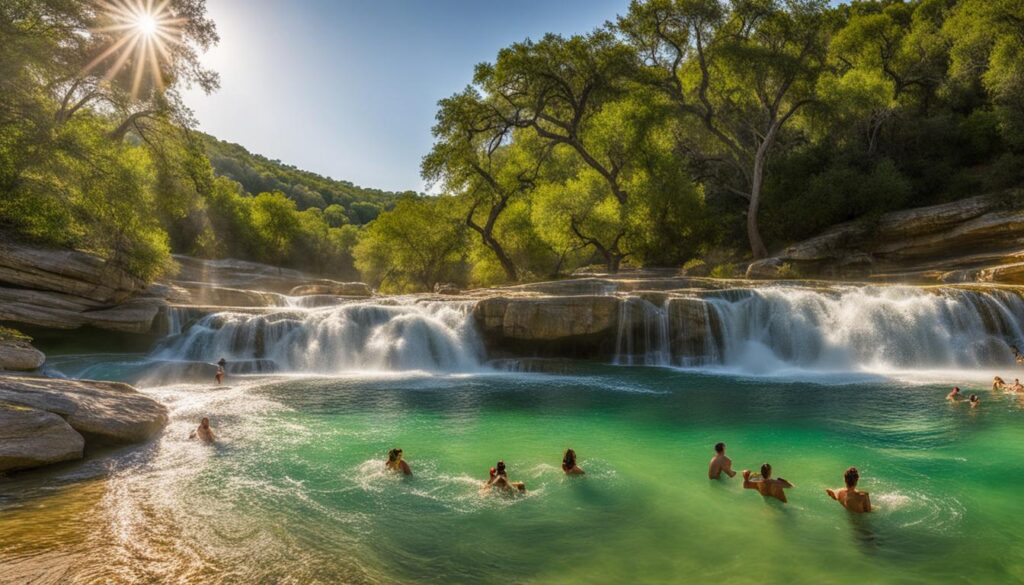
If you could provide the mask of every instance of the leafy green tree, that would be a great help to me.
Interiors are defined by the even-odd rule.
[[[327,223],[333,228],[339,228],[350,223],[350,221],[343,206],[335,203],[328,206],[324,209],[323,216]]]
[[[280,192],[258,194],[254,199],[251,212],[253,225],[257,234],[261,241],[261,255],[265,261],[279,265],[290,255],[293,242],[300,235],[303,226],[300,219],[295,202],[288,199]]]
[[[639,80],[669,97],[680,119],[692,123],[705,131],[703,136],[687,141],[686,148],[706,161],[724,160],[742,181],[742,189],[726,182],[722,185],[747,201],[747,236],[754,259],[766,257],[767,250],[760,233],[758,220],[768,157],[778,143],[783,129],[799,110],[814,102],[816,81],[825,65],[828,42],[829,25],[823,0],[734,1],[728,7],[715,0],[633,0],[627,15],[618,20],[617,27],[634,49],[641,66]]]
[[[457,201],[446,197],[431,197],[417,198],[409,197],[399,201],[393,210],[384,213],[361,232],[354,250],[355,263],[361,274],[384,291],[399,292],[410,292],[418,290],[432,290],[436,284],[446,282],[464,283],[466,231],[461,212],[455,208]]]

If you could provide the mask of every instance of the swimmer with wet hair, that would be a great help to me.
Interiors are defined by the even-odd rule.
[[[977,408],[980,404],[980,400],[976,394],[971,394],[969,398],[969,403],[971,408]]]
[[[770,464],[766,463],[761,466],[761,472],[759,477],[752,474],[751,470],[744,470],[742,474],[744,481],[742,486],[746,489],[756,489],[763,497],[772,497],[777,499],[784,503],[788,502],[786,495],[784,490],[794,487],[791,483],[782,478],[775,479],[771,478],[772,468]]]
[[[200,425],[188,435],[190,440],[196,438],[206,443],[212,443],[215,441],[215,437],[210,426],[209,419],[205,417],[201,419]]]
[[[732,470],[732,462],[730,458],[725,455],[725,443],[719,442],[714,446],[715,454],[710,461],[708,471],[709,479],[715,480],[720,479],[721,474],[724,473],[731,478],[737,474]]]
[[[388,451],[388,458],[385,464],[387,470],[400,472],[407,476],[411,476],[412,474],[410,466],[403,460],[403,450],[398,448],[393,448]]]
[[[563,456],[563,460],[561,465],[563,472],[567,475],[582,475],[586,473],[577,465],[576,452],[571,448],[567,448]]]
[[[497,488],[509,493],[516,491],[520,493],[526,493],[526,487],[524,482],[513,482],[509,481],[506,467],[504,460],[499,460],[494,468],[491,468],[489,480],[484,484],[483,488],[486,492],[493,488]]]
[[[993,391],[997,391],[1007,389],[1008,386],[1002,378],[996,375],[993,379],[992,387]]]
[[[955,387],[946,395],[946,400],[955,402],[960,400],[960,391],[959,387]]]
[[[1024,392],[1024,385],[1022,385],[1019,379],[1015,377],[1014,384],[1009,387],[1009,391],[1015,393],[1019,393]]]
[[[871,512],[872,508],[868,492],[859,491],[856,487],[859,480],[859,472],[856,467],[850,467],[844,474],[844,480],[846,487],[836,490],[826,489],[826,493],[833,499],[837,501],[845,508],[851,512],[858,513],[862,513]]]

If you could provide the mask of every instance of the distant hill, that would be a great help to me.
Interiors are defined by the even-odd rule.
[[[315,207],[323,209],[332,204],[342,205],[350,222],[359,225],[365,224],[375,219],[382,210],[390,209],[401,196],[409,194],[356,186],[349,181],[337,180],[311,172],[250,152],[240,145],[220,140],[210,135],[202,134],[206,145],[207,153],[216,174],[230,178],[240,183],[246,191],[253,195],[265,192],[280,191],[288,198],[294,200],[300,210]]]

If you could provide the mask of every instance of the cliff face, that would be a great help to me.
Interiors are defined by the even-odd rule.
[[[747,274],[749,278],[777,278],[785,265],[801,276],[889,281],[933,282],[989,282],[1024,285],[1024,190],[999,194],[978,196],[950,203],[889,213],[873,222],[862,221],[837,225],[815,237],[790,246],[775,257],[750,264]]]

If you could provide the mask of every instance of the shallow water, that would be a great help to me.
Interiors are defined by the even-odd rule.
[[[46,568],[58,582],[174,582],[527,583],[719,582],[724,583],[999,583],[1024,582],[1019,484],[1024,475],[1024,403],[977,387],[984,403],[976,410],[944,402],[945,387],[859,376],[854,383],[745,378],[666,369],[580,365],[576,375],[496,374],[432,375],[415,373],[332,377],[230,378],[228,386],[180,385],[145,389],[172,409],[172,422],[161,436],[144,447],[104,451],[85,462],[18,475],[0,483],[0,583]],[[737,471],[771,462],[777,474],[795,483],[788,505],[766,501],[734,480],[707,481],[706,465],[716,441],[725,441]],[[853,464],[879,510],[853,518],[823,493]],[[530,490],[526,497],[482,496],[478,486],[499,457]],[[381,472],[384,453],[391,446],[402,446],[416,475],[408,480]],[[185,439],[203,415],[210,415],[221,442],[208,448]],[[587,477],[565,478],[558,467],[563,448],[575,447]],[[132,356],[117,356],[115,365],[93,369],[94,375],[115,378],[131,369]]]

